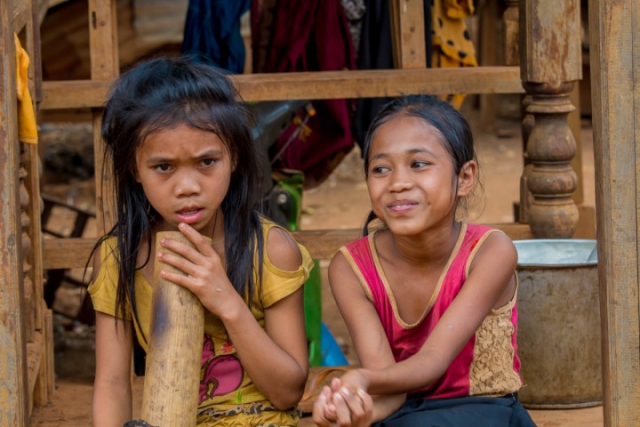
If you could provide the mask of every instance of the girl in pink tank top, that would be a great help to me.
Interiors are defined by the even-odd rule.
[[[447,103],[428,96],[407,96],[395,100],[383,108],[372,124],[364,144],[365,173],[372,207],[362,238],[343,247],[330,263],[329,278],[333,293],[353,339],[362,367],[350,371],[324,388],[314,406],[314,422],[320,426],[424,426],[529,427],[535,425],[516,397],[521,384],[517,352],[516,251],[510,239],[500,231],[456,220],[456,211],[472,193],[478,172],[470,129],[464,117]],[[374,220],[382,225],[369,235],[369,224]]]

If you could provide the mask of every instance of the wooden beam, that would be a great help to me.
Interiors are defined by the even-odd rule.
[[[86,268],[90,255],[96,240],[85,238],[65,238],[63,239],[46,239],[44,243],[44,257],[43,264],[45,269]],[[331,259],[341,246],[356,239],[361,236],[361,229],[348,229],[346,230],[318,230],[300,231],[292,233],[298,242],[307,247],[313,259]],[[513,223],[506,224],[492,224],[490,225],[503,231],[514,240],[529,239],[533,237],[528,225]]]
[[[27,410],[28,406],[26,363],[26,349],[24,333],[22,274],[22,260],[20,256],[20,229],[18,182],[19,148],[17,122],[16,81],[16,71],[13,18],[12,10],[8,7],[0,7],[0,182],[2,186],[2,196],[0,200],[0,282],[0,376],[0,425],[16,427],[28,426]],[[11,3],[5,0],[3,4]]]
[[[245,101],[259,101],[293,99],[307,99],[366,98],[370,97],[397,96],[404,94],[436,94],[459,93],[475,94],[486,93],[523,93],[519,67],[472,67],[466,68],[439,69],[373,70],[312,72],[237,75],[231,77]],[[90,81],[43,81],[43,100],[39,108],[46,110],[99,107],[103,106],[112,80]]]
[[[640,85],[640,7],[636,0],[589,0],[590,40],[590,56],[596,188],[598,259],[600,286],[600,303],[602,326],[604,420],[607,427],[630,427],[640,425],[640,295],[639,283],[640,253],[638,246],[638,235],[640,227]]]

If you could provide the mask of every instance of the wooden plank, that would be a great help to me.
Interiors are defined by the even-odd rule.
[[[590,40],[590,56],[596,187],[597,225],[602,332],[603,396],[605,427],[630,427],[640,425],[640,346],[639,279],[640,255],[638,247],[640,188],[640,85],[640,8],[636,0],[589,0]]]
[[[40,407],[45,405],[52,401],[55,385],[54,355],[53,318],[52,311],[46,308],[45,302],[41,301],[44,313],[44,324],[42,334],[44,343],[42,347],[42,352],[43,358],[40,363],[40,367],[33,394],[33,402],[36,407]]]
[[[31,14],[31,0],[13,0],[13,32],[19,33],[26,26]]]
[[[34,393],[43,358],[45,349],[43,335],[41,331],[36,331],[33,337],[33,341],[27,344],[27,368],[28,386],[27,390],[29,398],[29,414],[32,411],[34,403],[34,399],[30,397],[34,395]]]
[[[484,66],[493,66],[500,63],[498,56],[500,51],[496,47],[500,45],[500,41],[498,35],[498,26],[500,19],[499,12],[499,2],[495,1],[488,1],[483,4],[479,11],[480,15],[479,19],[480,23],[480,59],[479,63]],[[484,130],[488,131],[494,129],[498,113],[498,95],[489,93],[491,94],[480,94],[480,123]],[[518,65],[517,63],[507,65]]]
[[[2,185],[2,196],[0,200],[0,281],[0,398],[0,426],[22,427],[28,425],[27,404],[26,350],[23,325],[22,264],[19,252],[20,225],[18,183],[19,146],[18,139],[17,120],[15,48],[13,35],[12,12],[9,7],[0,7],[0,181]]]
[[[38,156],[38,145],[25,144],[23,148],[26,152],[24,166],[27,172],[24,183],[30,200],[27,212],[29,219],[29,225],[28,232],[31,244],[30,250],[26,255],[31,268],[28,274],[33,287],[33,325],[36,330],[41,330],[44,322],[41,302],[43,298],[44,280],[44,273],[42,269],[42,234],[40,216],[41,211],[40,188],[40,173],[42,165]],[[29,18],[25,27],[26,33],[25,49],[30,59],[28,74],[29,78],[29,91],[32,96],[33,108],[36,109],[36,101],[39,83],[41,76],[38,72],[39,50],[39,35],[38,26],[34,24],[35,15],[33,4],[30,0],[27,9]]]
[[[424,28],[424,7],[423,0],[391,0],[389,4],[390,11],[392,43],[393,47],[394,66],[398,69],[420,69],[426,68],[426,52]]]
[[[247,101],[260,101],[290,99],[314,99],[363,98],[423,93],[430,94],[465,93],[470,94],[493,93],[523,93],[519,67],[469,67],[449,69],[369,70],[256,74],[231,76],[242,96]],[[43,81],[43,100],[40,107],[45,110],[96,107],[103,107],[112,80],[96,81],[85,81]]]
[[[111,81],[119,74],[118,55],[117,24],[116,19],[116,0],[89,0],[89,27],[91,70],[91,79],[99,81]],[[104,144],[100,132],[102,116],[102,109],[95,109],[92,113],[94,149],[94,158],[95,170],[100,172],[95,174],[96,184],[97,228],[98,234],[102,234],[115,223],[115,218],[112,194],[111,176],[106,172],[109,168],[104,166]]]
[[[96,240],[87,238],[66,238],[64,239],[45,239],[44,244],[44,252],[43,263],[44,269],[85,268]],[[316,230],[300,231],[292,233],[296,239],[307,248],[314,259],[331,259],[340,247],[360,237],[361,229],[347,229],[345,230]],[[527,225],[514,223],[492,224],[489,225],[503,231],[513,240],[529,239],[534,237]]]

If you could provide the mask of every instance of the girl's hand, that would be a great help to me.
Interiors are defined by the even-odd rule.
[[[313,422],[322,427],[335,426],[343,426],[366,427],[371,425],[373,414],[373,401],[370,395],[361,388],[350,389],[342,380],[344,377],[332,380],[331,387],[324,387],[314,405],[313,416]]]
[[[159,260],[182,271],[185,275],[168,271],[164,268],[160,273],[161,277],[190,290],[210,312],[222,318],[238,305],[232,303],[243,301],[230,283],[221,259],[206,238],[187,224],[181,223],[178,228],[195,246],[194,248],[173,239],[163,238],[160,243],[162,247],[169,249],[175,253],[160,251],[156,254]]]
[[[342,386],[354,392],[360,390],[367,391],[369,384],[369,382],[363,369],[353,369],[347,371],[340,379]]]

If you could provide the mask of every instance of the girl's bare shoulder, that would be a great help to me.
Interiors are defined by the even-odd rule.
[[[267,234],[265,243],[268,258],[274,266],[282,270],[289,271],[297,270],[303,262],[301,251],[297,243],[288,231],[276,226],[270,228]]]

